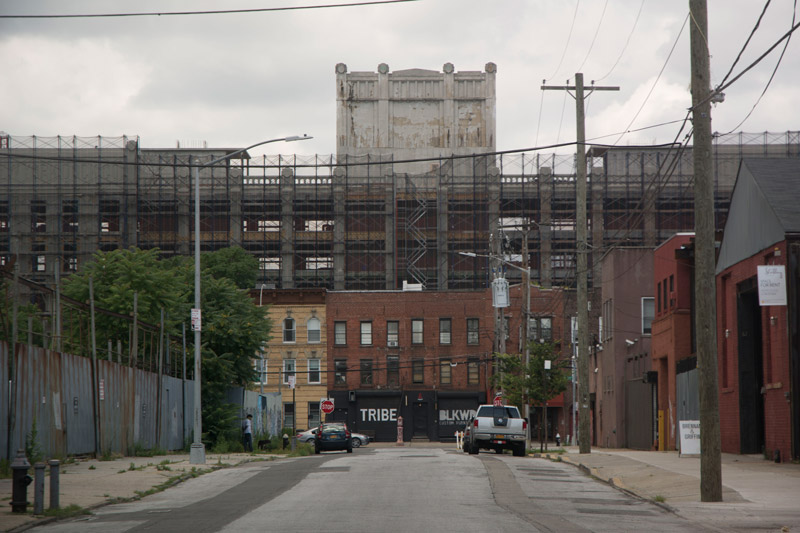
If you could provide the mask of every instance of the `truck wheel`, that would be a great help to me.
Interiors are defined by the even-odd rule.
[[[514,457],[524,457],[525,455],[525,444],[521,444],[519,445],[515,445],[512,451]]]
[[[469,454],[474,455],[479,453],[479,448],[474,443],[470,443],[469,448]]]

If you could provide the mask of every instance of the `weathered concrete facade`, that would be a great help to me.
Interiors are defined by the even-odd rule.
[[[346,64],[340,63],[336,67],[337,115],[337,158],[358,158],[366,156],[395,161],[413,159],[449,157],[453,155],[469,155],[494,152],[496,144],[496,104],[495,81],[497,66],[493,63],[487,63],[484,71],[456,71],[451,63],[444,64],[442,72],[420,69],[391,71],[386,63],[379,64],[377,72],[348,72]],[[439,166],[438,160],[405,164],[394,171],[422,174],[433,171]]]

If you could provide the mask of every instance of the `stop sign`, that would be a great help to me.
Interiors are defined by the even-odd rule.
[[[493,404],[495,406],[502,406],[502,396],[498,394],[494,397]]]
[[[323,413],[327,414],[331,414],[334,410],[334,401],[331,399],[325,399],[320,402],[320,407]]]

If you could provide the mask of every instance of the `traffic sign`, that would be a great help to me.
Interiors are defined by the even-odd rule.
[[[502,396],[499,394],[498,394],[494,397],[493,404],[495,406],[501,406],[503,405],[502,400]]]
[[[333,399],[323,399],[320,403],[320,408],[324,414],[329,414],[333,413],[334,409],[334,403]]]

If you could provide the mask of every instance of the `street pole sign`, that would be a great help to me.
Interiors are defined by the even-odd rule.
[[[330,398],[326,399],[322,399],[320,403],[320,407],[321,411],[325,414],[329,414],[333,413],[334,409],[334,400]]]

